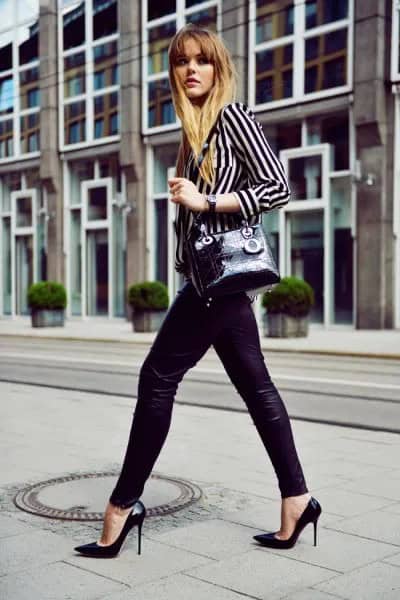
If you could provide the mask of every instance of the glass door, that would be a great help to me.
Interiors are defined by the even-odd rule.
[[[37,281],[36,228],[37,221],[36,212],[36,191],[31,189],[11,193],[12,213],[11,221],[12,235],[11,255],[12,295],[12,315],[25,315],[29,314],[29,310],[27,296],[29,286],[33,283]]]
[[[281,152],[281,159],[288,175],[292,198],[280,211],[279,262],[282,276],[291,275],[304,279],[312,286],[315,296],[315,304],[310,315],[311,321],[328,325],[332,323],[333,291],[333,259],[330,208],[330,188],[329,169],[331,148],[329,144],[322,144],[288,150]]]
[[[87,230],[87,265],[86,269],[87,273],[87,313],[90,316],[103,315],[108,315],[108,285],[109,281],[108,272],[108,239],[107,230]]]
[[[33,282],[33,235],[19,235],[15,237],[15,246],[16,258],[15,262],[16,270],[15,274],[16,278],[16,314],[21,315],[25,315],[29,314],[27,295],[29,287]]]

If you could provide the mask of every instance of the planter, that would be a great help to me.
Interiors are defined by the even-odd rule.
[[[151,332],[158,331],[163,321],[166,314],[167,310],[153,310],[149,309],[145,310],[135,308],[133,311],[132,318],[133,331],[138,332]]]
[[[265,313],[263,321],[264,327],[264,336],[269,337],[277,337],[281,338],[296,337],[306,337],[308,334],[309,320],[308,316],[296,318],[282,313],[271,314]]]
[[[60,327],[64,326],[64,309],[32,309],[31,314],[31,319],[32,327]]]

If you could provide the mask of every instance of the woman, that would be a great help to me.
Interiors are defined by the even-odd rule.
[[[174,106],[183,128],[177,163],[177,176],[168,181],[177,212],[176,230],[177,234],[176,269],[186,275],[186,280],[171,306],[140,371],[137,402],[122,471],[106,508],[101,539],[97,542],[77,547],[77,551],[88,556],[99,557],[115,556],[130,529],[138,524],[139,554],[142,525],[146,512],[140,497],[168,433],[176,390],[185,373],[199,361],[212,344],[231,380],[244,400],[276,472],[282,499],[280,531],[253,536],[262,545],[278,548],[288,548],[294,545],[300,532],[307,523],[314,522],[314,546],[316,542],[316,526],[321,510],[319,503],[308,491],[296,450],[287,411],[265,365],[250,297],[243,293],[205,300],[198,296],[191,282],[183,242],[193,222],[193,213],[204,212],[209,231],[234,228],[246,218],[250,225],[259,221],[261,212],[281,206],[288,202],[290,194],[282,165],[272,152],[254,115],[246,105],[234,101],[236,73],[231,58],[221,39],[214,33],[189,24],[174,35],[169,48],[169,74]],[[215,121],[217,127],[194,184],[190,179],[196,171],[195,163]]]

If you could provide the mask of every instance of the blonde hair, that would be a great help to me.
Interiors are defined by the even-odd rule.
[[[191,148],[197,158],[214,122],[224,104],[234,101],[236,92],[237,78],[237,73],[230,54],[221,38],[214,32],[189,23],[178,31],[171,40],[168,51],[169,63],[169,77],[175,111],[182,123],[182,135],[176,163],[176,170],[177,176],[183,176],[184,166]],[[199,45],[203,54],[214,67],[214,84],[201,107],[192,103],[185,93],[185,89],[180,82],[175,72],[178,56],[184,54],[184,42],[189,39],[194,39]],[[215,145],[212,143],[200,168],[200,174],[207,183],[211,184],[214,178],[213,156]]]

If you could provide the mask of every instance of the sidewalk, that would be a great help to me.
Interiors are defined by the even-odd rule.
[[[214,600],[276,599],[297,600],[399,600],[400,591],[400,436],[292,420],[292,427],[310,491],[319,499],[323,509],[318,528],[318,546],[314,548],[312,525],[307,526],[293,549],[281,551],[260,547],[253,539],[253,534],[279,529],[280,499],[275,475],[253,424],[248,414],[176,404],[168,439],[155,466],[156,473],[187,480],[200,487],[203,495],[197,503],[176,513],[146,519],[143,528],[142,555],[136,555],[137,531],[131,532],[118,558],[102,561],[79,556],[73,550],[73,546],[99,539],[101,524],[43,518],[20,510],[12,503],[15,493],[26,486],[52,478],[87,472],[95,473],[119,468],[126,442],[132,411],[131,399],[5,383],[0,383],[0,573],[0,598],[7,600]],[[146,504],[153,500],[146,485],[142,500]],[[98,501],[105,507],[107,494]]]
[[[266,350],[305,352],[309,353],[366,356],[391,359],[400,359],[400,330],[358,330],[339,326],[328,329],[315,325],[310,327],[309,335],[305,338],[282,339],[261,337],[262,348]],[[123,319],[108,319],[97,317],[86,320],[75,318],[67,320],[64,328],[31,328],[30,317],[19,317],[14,319],[0,319],[0,335],[5,335],[66,339],[93,340],[150,344],[155,337],[155,333],[143,333],[133,332],[131,323]]]

